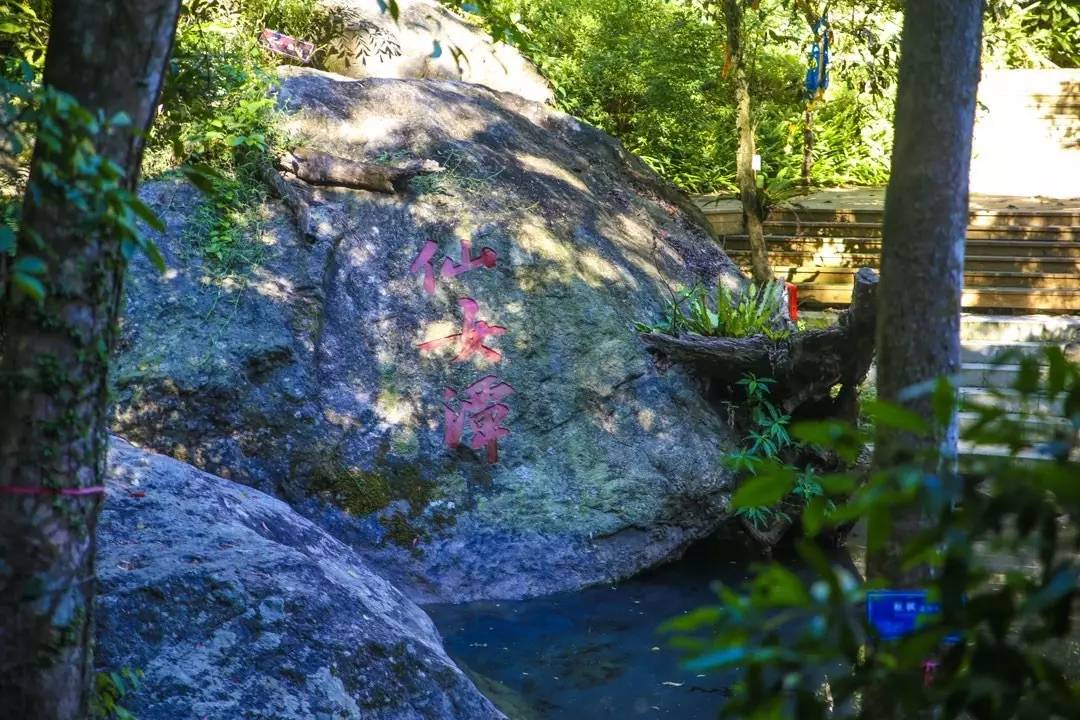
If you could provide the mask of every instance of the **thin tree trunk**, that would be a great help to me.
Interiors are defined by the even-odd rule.
[[[753,164],[755,149],[754,129],[752,120],[749,81],[742,41],[743,24],[742,19],[742,10],[739,0],[725,0],[724,13],[729,52],[731,53],[737,112],[737,130],[739,142],[736,160],[737,179],[751,253],[751,267],[754,281],[760,285],[771,281],[773,277],[763,230],[762,208],[759,200]]]
[[[79,213],[60,192],[43,191],[35,202],[25,201],[20,248],[32,230],[44,240],[47,296],[41,305],[4,296],[5,333],[0,351],[0,487],[0,706],[5,717],[49,720],[87,718],[92,671],[95,529],[101,494],[92,489],[103,485],[106,459],[107,361],[113,344],[125,263],[118,238],[93,234],[80,227]],[[43,83],[72,95],[85,109],[110,117],[124,111],[133,127],[114,131],[98,140],[97,151],[120,166],[129,189],[137,182],[146,131],[152,122],[176,27],[180,0],[55,0]],[[38,145],[31,160],[30,188],[38,186],[51,151]]]
[[[813,158],[814,135],[813,126],[813,112],[811,108],[811,102],[808,101],[804,113],[803,140],[803,154],[801,172],[801,183],[804,190],[808,190],[811,183],[811,177]]]
[[[931,384],[936,378],[955,374],[960,368],[960,319],[965,237],[968,220],[968,184],[981,44],[983,0],[911,0],[906,6],[902,43],[891,174],[886,197],[877,342],[878,352],[877,389],[880,399],[906,406],[933,424],[932,404],[928,392],[909,397],[909,389]],[[956,456],[955,419],[927,440],[879,426],[875,444],[875,464],[882,468],[912,458],[914,453],[939,445],[947,462]],[[903,572],[899,564],[900,546],[918,532],[919,515],[895,518],[892,539],[884,551],[868,557],[868,573],[901,587],[919,583],[919,570]]]

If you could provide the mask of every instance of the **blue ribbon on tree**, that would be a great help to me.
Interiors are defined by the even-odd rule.
[[[827,15],[823,14],[813,27],[814,37],[810,51],[810,65],[807,71],[805,82],[806,98],[811,100],[823,93],[829,86],[829,66],[830,58],[829,41],[830,33]]]

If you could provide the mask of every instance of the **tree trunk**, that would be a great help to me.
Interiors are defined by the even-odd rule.
[[[79,211],[60,193],[45,188],[33,203],[26,193],[20,247],[27,247],[29,231],[36,231],[44,243],[46,300],[40,305],[8,295],[2,299],[6,330],[0,348],[0,402],[4,415],[0,430],[0,703],[5,717],[44,720],[86,718],[92,681],[92,662],[95,532],[106,463],[107,360],[114,341],[125,263],[118,238],[91,234],[79,225]],[[133,127],[110,132],[96,143],[98,152],[119,166],[130,189],[137,181],[146,131],[152,122],[174,35],[180,0],[55,0],[43,83],[72,95],[86,110],[110,117],[124,111]],[[51,153],[39,143],[31,160],[30,188],[39,187]]]
[[[911,408],[933,426],[933,412],[929,392],[912,393],[912,389],[930,386],[936,378],[955,374],[961,366],[959,337],[965,239],[968,222],[968,183],[981,45],[983,0],[911,0],[906,6],[902,40],[893,155],[885,208],[877,341],[878,351],[877,388],[879,399]],[[888,467],[912,458],[915,453],[940,446],[946,463],[956,456],[955,419],[926,439],[878,426],[875,444],[875,466]],[[867,557],[868,576],[887,578],[896,588],[920,583],[920,570],[903,572],[899,563],[900,547],[919,531],[920,517],[916,514],[894,519],[891,540],[883,551]]]
[[[761,285],[774,279],[763,232],[763,213],[757,190],[753,159],[755,152],[754,128],[752,119],[749,81],[742,41],[743,24],[740,0],[725,0],[724,13],[729,52],[732,58],[733,74],[737,112],[737,130],[739,142],[736,160],[737,181],[751,252],[751,268],[754,281]]]
[[[808,101],[804,113],[803,140],[803,154],[801,170],[801,183],[804,190],[808,192],[811,182],[811,177],[813,157],[814,134],[813,129],[813,118],[812,101]]]

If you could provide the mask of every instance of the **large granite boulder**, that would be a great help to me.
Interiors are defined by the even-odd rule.
[[[181,183],[151,183],[144,193],[170,227],[160,242],[171,271],[161,279],[140,262],[130,282],[117,375],[117,431],[210,471],[279,494],[360,552],[396,585],[420,600],[522,597],[622,578],[675,556],[722,521],[731,480],[721,460],[733,435],[693,378],[677,367],[660,373],[636,335],[634,321],[658,317],[676,288],[697,282],[739,284],[744,279],[712,240],[698,211],[611,137],[545,106],[473,85],[446,81],[351,79],[295,68],[283,72],[280,96],[287,130],[308,146],[356,160],[384,162],[438,161],[446,170],[417,179],[405,193],[389,194],[306,184],[286,171],[276,181],[300,217],[274,198],[249,211],[251,265],[241,273],[220,273],[201,233],[199,195]]]
[[[373,77],[459,80],[484,85],[495,90],[514,93],[538,102],[548,102],[554,97],[551,89],[532,63],[509,44],[495,41],[480,27],[444,7],[436,0],[397,0],[399,15],[397,21],[374,0],[320,0],[330,15],[336,35],[320,61],[326,69],[356,78]]]
[[[142,688],[123,699],[123,705],[141,720],[269,718],[280,720],[478,720],[504,718],[449,659],[430,619],[401,593],[371,572],[354,552],[291,510],[286,504],[254,490],[198,471],[186,464],[115,441],[111,444],[108,497],[101,515],[98,536],[97,664],[110,670],[137,669],[143,673]]]

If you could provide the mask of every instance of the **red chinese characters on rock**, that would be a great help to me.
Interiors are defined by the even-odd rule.
[[[511,433],[503,424],[511,409],[504,401],[514,389],[494,375],[486,375],[465,389],[462,395],[450,387],[443,390],[444,442],[450,450],[460,446],[467,429],[470,435],[469,445],[473,450],[486,449],[487,462],[494,463],[498,461],[498,441]],[[479,303],[466,296],[457,301],[464,317],[461,332],[419,343],[421,353],[453,345],[458,349],[453,362],[466,361],[478,355],[491,362],[499,362],[503,354],[485,344],[487,338],[503,335],[507,328],[479,320]],[[497,255],[493,249],[485,246],[475,258],[469,240],[460,240],[460,263],[444,257],[439,274],[443,278],[453,278],[477,268],[493,269],[496,265]],[[439,250],[438,243],[427,241],[410,266],[410,273],[423,275],[423,292],[433,295],[436,287],[435,258]]]
[[[493,375],[487,375],[466,388],[463,397],[459,398],[457,391],[447,387],[443,392],[444,422],[444,439],[448,448],[455,449],[460,445],[467,424],[471,434],[470,445],[475,451],[486,447],[487,461],[492,464],[498,460],[498,440],[509,435],[511,430],[501,425],[511,409],[501,401],[513,393],[513,388]],[[452,404],[455,400],[460,400],[456,409]]]
[[[456,343],[459,352],[454,358],[454,362],[462,362],[478,354],[491,361],[498,362],[501,358],[500,352],[484,344],[485,339],[492,336],[499,336],[507,332],[505,327],[490,324],[477,318],[479,311],[478,303],[470,298],[460,298],[458,303],[464,313],[463,324],[461,332],[424,342],[419,345],[420,351],[430,351]]]
[[[460,263],[455,263],[449,258],[445,258],[441,267],[440,275],[444,278],[453,278],[471,270],[479,268],[491,269],[495,267],[497,259],[497,253],[489,247],[482,248],[478,257],[472,257],[470,240],[460,240],[461,258]],[[423,273],[423,287],[426,294],[433,294],[435,290],[435,273],[433,260],[439,249],[438,244],[432,241],[427,241],[410,267],[410,273],[415,274]]]

